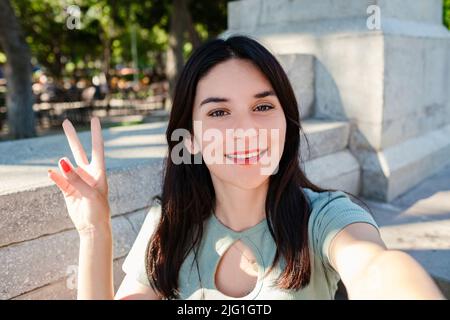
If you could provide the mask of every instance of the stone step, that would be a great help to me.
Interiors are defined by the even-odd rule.
[[[348,145],[350,130],[350,123],[343,121],[334,121],[310,118],[301,122],[306,138],[302,137],[300,152],[304,170],[307,176],[314,183],[322,187],[327,188],[343,190],[358,195],[360,187],[360,166],[357,160],[348,149]]]
[[[352,152],[358,157],[364,171],[363,185],[364,195],[369,198],[376,199],[389,202],[396,198],[449,164],[450,164],[450,124],[448,124],[416,137],[408,139],[401,143],[389,147],[375,153],[357,152],[357,151]],[[380,187],[380,184],[384,185],[384,189]]]
[[[350,123],[343,121],[333,121],[310,118],[300,122],[307,139],[308,145],[303,136],[301,143],[301,156],[304,161],[310,160],[337,152],[346,149],[348,145],[350,130]]]
[[[343,190],[351,193],[355,195],[359,194],[361,181],[360,180],[360,167],[355,157],[351,154],[349,150],[346,149],[341,151],[324,156],[305,162],[304,168],[307,176],[312,182],[324,188]]]

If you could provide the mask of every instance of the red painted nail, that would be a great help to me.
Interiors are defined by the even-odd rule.
[[[64,171],[64,172],[68,173],[71,169],[68,163],[63,159],[61,160],[60,161],[61,165]]]

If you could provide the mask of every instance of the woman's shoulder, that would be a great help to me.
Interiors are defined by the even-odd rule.
[[[355,223],[368,223],[378,228],[377,224],[370,213],[358,204],[352,201],[346,193],[338,190],[319,192],[307,188],[303,188],[304,193],[309,200],[311,209],[310,213],[308,231],[309,229],[310,240],[315,250],[323,259],[323,261],[327,261],[328,257],[328,248],[331,241],[337,234],[341,230],[350,224]]]
[[[343,191],[337,190],[324,191],[320,192],[307,188],[303,188],[304,193],[309,202],[310,208],[310,220],[314,221],[316,220],[321,221],[349,219],[353,218],[357,219],[363,216],[366,220],[368,219],[373,222],[372,216],[367,210],[351,199],[349,195]]]
[[[353,203],[345,192],[338,190],[324,191],[318,192],[320,191],[315,191],[309,188],[302,188],[303,192],[305,195],[311,207],[311,209],[316,211],[331,203],[335,205],[341,206],[346,205]]]

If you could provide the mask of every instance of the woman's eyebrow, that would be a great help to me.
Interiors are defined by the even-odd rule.
[[[200,107],[205,104],[213,102],[229,102],[229,100],[228,98],[218,97],[209,97],[205,99],[200,103]],[[269,96],[275,96],[275,94],[273,90],[266,90],[264,91],[263,91],[254,95],[254,98],[263,98]]]

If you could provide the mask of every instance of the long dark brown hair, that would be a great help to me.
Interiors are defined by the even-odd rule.
[[[302,188],[308,188],[318,192],[327,191],[311,183],[302,170],[299,156],[301,128],[298,105],[290,82],[280,63],[269,51],[255,40],[245,36],[236,35],[225,39],[214,39],[205,43],[192,53],[180,75],[175,88],[172,108],[166,134],[169,156],[178,142],[171,139],[173,130],[183,128],[193,134],[193,123],[192,114],[197,84],[204,75],[216,65],[233,58],[245,59],[257,66],[270,82],[283,108],[286,120],[286,135],[284,148],[277,172],[269,177],[269,187],[266,198],[265,206],[268,228],[276,244],[277,249],[272,266],[273,268],[282,256],[287,264],[278,281],[277,286],[286,289],[299,289],[304,287],[310,282],[311,268],[308,241],[308,223],[311,209]],[[204,163],[194,164],[194,155],[190,155],[192,164],[174,164],[170,156],[165,159],[163,175],[161,201],[161,219],[147,247],[146,264],[148,277],[153,281],[154,288],[159,294],[168,299],[179,298],[178,276],[182,263],[191,251],[196,255],[203,233],[203,223],[215,208],[215,193],[209,170]]]

